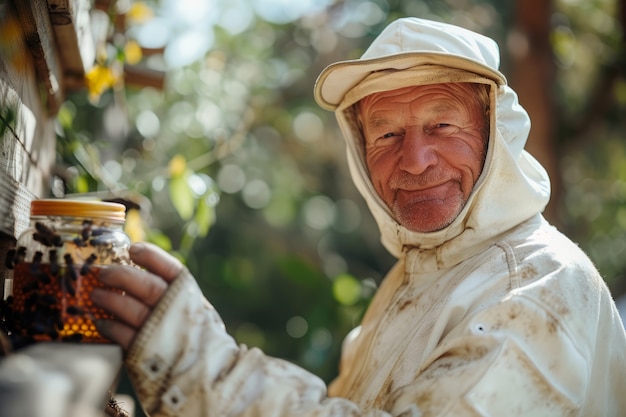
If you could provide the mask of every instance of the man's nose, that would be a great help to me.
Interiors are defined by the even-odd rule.
[[[403,139],[402,148],[402,154],[399,166],[402,169],[415,175],[419,175],[431,167],[437,164],[438,160],[438,156],[434,145],[423,132],[415,133],[417,132],[407,133]]]

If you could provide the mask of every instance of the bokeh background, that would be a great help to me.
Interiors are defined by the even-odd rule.
[[[339,60],[357,58],[387,23],[398,17],[415,16],[451,22],[493,37],[501,47],[502,68],[534,121],[528,148],[547,167],[553,181],[553,197],[545,215],[590,254],[617,299],[626,292],[626,34],[626,0],[443,0],[179,0],[143,1],[119,0],[92,17],[93,30],[108,30],[98,53],[98,63],[88,75],[89,88],[71,96],[58,114],[58,162],[51,192],[57,196],[90,193],[104,198],[123,200],[130,208],[126,230],[136,240],[150,240],[173,252],[187,264],[237,340],[299,364],[329,381],[336,375],[341,339],[360,319],[374,291],[393,261],[381,246],[375,224],[347,174],[343,143],[332,114],[317,107],[311,94],[316,77],[326,65]]]

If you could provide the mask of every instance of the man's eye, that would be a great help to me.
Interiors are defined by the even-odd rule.
[[[390,132],[381,136],[382,139],[386,139],[391,138],[396,136],[400,136],[400,133],[394,132]]]
[[[437,135],[447,136],[452,135],[459,131],[459,127],[454,124],[448,123],[436,123],[432,125],[432,128],[426,130],[430,131],[430,134]]]

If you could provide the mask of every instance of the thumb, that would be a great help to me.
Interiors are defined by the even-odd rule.
[[[172,282],[180,273],[184,267],[180,261],[168,252],[153,244],[145,242],[140,242],[132,245],[129,252],[132,261],[139,266],[144,268],[150,272],[161,277],[167,282]]]

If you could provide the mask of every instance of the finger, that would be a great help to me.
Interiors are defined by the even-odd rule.
[[[134,263],[161,277],[168,282],[172,282],[179,274],[183,268],[182,263],[176,258],[156,245],[145,242],[140,242],[131,246],[130,251],[130,257]]]
[[[108,286],[119,289],[150,307],[155,306],[161,298],[166,290],[168,285],[162,278],[150,272],[136,268],[127,266],[111,265],[101,269],[99,278],[100,282]]]
[[[121,346],[124,351],[128,351],[137,333],[133,328],[123,323],[113,320],[96,320],[95,323],[98,332],[107,339]]]
[[[114,315],[116,319],[125,323],[134,328],[138,329],[143,325],[151,311],[147,305],[131,296],[121,294],[117,292],[98,288],[94,288],[91,293],[91,299],[95,305]]]

